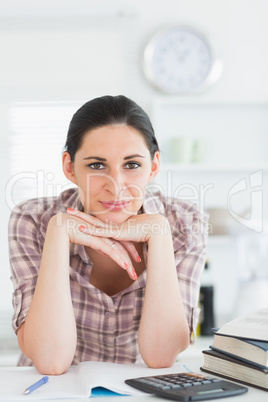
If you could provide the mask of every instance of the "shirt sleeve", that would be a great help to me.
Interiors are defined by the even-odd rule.
[[[38,223],[30,213],[25,212],[25,208],[22,205],[15,207],[11,214],[9,222],[9,252],[11,272],[11,279],[13,283],[14,289],[12,300],[14,311],[12,321],[12,326],[15,332],[16,332],[25,320],[31,303],[35,288],[41,259],[40,239],[40,233],[37,229]]]
[[[205,264],[207,253],[206,247],[207,239],[207,224],[208,218],[207,214],[201,214],[198,210],[196,206],[189,206],[182,203],[178,209],[173,210],[172,225],[174,252],[177,272],[182,299],[184,305],[186,316],[188,321],[191,340],[192,344],[195,339],[200,310],[198,306],[201,277]]]

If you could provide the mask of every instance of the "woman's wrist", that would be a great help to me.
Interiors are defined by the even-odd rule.
[[[171,236],[171,232],[169,223],[167,219],[163,216],[159,214],[154,214],[156,215],[148,215],[151,217],[150,221],[150,227],[148,233],[148,241],[149,243],[153,241],[162,239]]]
[[[170,267],[171,271],[175,272],[173,241],[170,226],[168,220],[162,216],[158,216],[155,222],[159,225],[155,225],[155,230],[152,230],[151,234],[148,241],[148,264],[147,266],[148,272],[154,272],[154,277],[157,271],[162,274],[164,269],[166,273],[169,271],[168,267]]]
[[[47,231],[47,235],[48,233],[51,235],[56,237],[60,236],[61,238],[65,238],[68,242],[71,241],[70,236],[68,232],[68,222],[66,218],[69,218],[66,214],[59,212],[51,218],[48,224]]]

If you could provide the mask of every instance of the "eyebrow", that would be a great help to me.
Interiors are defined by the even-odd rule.
[[[105,160],[107,159],[96,156],[90,156],[85,158],[84,159],[84,160],[88,160],[92,159],[100,161],[107,161]]]
[[[91,156],[84,158],[84,160],[88,160],[93,159],[98,161],[102,161],[103,162],[108,160],[106,159],[101,157],[95,156]],[[139,154],[134,154],[132,155],[131,155],[124,157],[124,160],[127,160],[138,157],[140,158],[144,158],[146,157]]]
[[[143,158],[144,158],[146,157],[139,154],[134,154],[132,155],[131,155],[124,157],[124,160],[126,160],[138,157]]]

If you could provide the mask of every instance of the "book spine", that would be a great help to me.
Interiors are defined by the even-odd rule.
[[[221,372],[211,370],[206,368],[205,366],[201,367],[200,366],[200,370],[209,374],[219,376],[227,380],[232,380],[244,385],[251,386],[255,388],[262,389],[260,390],[268,391],[268,388],[263,387],[256,384],[252,382],[246,381],[244,381],[236,377],[220,373]]]

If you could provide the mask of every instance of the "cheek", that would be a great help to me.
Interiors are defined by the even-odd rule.
[[[146,189],[146,187],[150,180],[150,176],[148,175],[142,175],[132,179],[134,180],[132,180],[127,186],[132,195],[136,197],[143,196]]]
[[[86,174],[78,184],[81,189],[83,190],[84,194],[87,194],[87,196],[92,195],[98,192],[98,191],[103,185],[103,181],[100,177],[90,174]]]
[[[142,183],[137,183],[133,182],[127,186],[127,189],[133,198],[133,201],[138,202],[143,200],[146,186]]]
[[[100,189],[102,186],[102,181],[98,178],[90,175],[86,175],[82,177],[81,176],[77,184],[79,192],[79,196],[81,201],[85,208],[87,204],[89,208],[89,206],[100,191]]]
[[[128,208],[137,212],[139,210],[143,203],[146,189],[148,182],[144,176],[141,180],[133,180],[131,184],[128,184],[127,189],[129,193],[133,198],[132,205]]]

